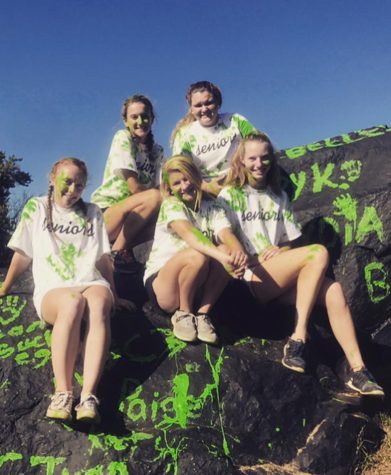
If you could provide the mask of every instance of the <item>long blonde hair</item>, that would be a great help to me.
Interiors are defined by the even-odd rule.
[[[191,106],[192,94],[196,92],[202,92],[206,91],[213,95],[213,97],[219,109],[222,104],[222,95],[221,91],[218,86],[209,81],[198,81],[198,82],[191,84],[188,89],[185,96],[189,107],[188,113],[177,123],[171,135],[170,140],[170,145],[172,146],[179,129],[195,121],[195,117],[191,114]]]
[[[160,189],[163,199],[173,196],[173,193],[170,187],[169,178],[170,173],[175,172],[180,172],[187,178],[194,187],[196,191],[195,209],[193,210],[198,211],[201,203],[202,196],[202,192],[201,188],[202,180],[201,174],[191,158],[185,155],[176,155],[165,162],[162,168],[162,177]]]
[[[281,195],[280,176],[279,168],[277,164],[276,151],[269,137],[263,131],[254,131],[242,139],[232,159],[230,168],[227,175],[224,185],[232,185],[238,187],[242,187],[249,182],[248,174],[242,162],[245,152],[245,146],[248,141],[256,141],[267,144],[270,160],[270,168],[266,176],[266,180],[267,184],[275,194]]]

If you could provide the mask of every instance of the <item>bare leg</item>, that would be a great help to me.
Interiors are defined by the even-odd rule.
[[[167,262],[159,272],[153,283],[153,287],[159,306],[167,312],[171,312],[179,308],[184,311],[193,312],[194,299],[196,292],[206,279],[209,265],[209,258],[196,250],[190,249],[185,249],[174,256]]]
[[[145,191],[137,193],[107,209],[104,214],[104,220],[110,241],[115,241],[113,245],[113,250],[121,250],[127,248],[131,248],[142,241],[136,239],[140,233],[148,224],[153,230],[153,225],[158,213],[161,201],[160,191],[154,189],[150,189]],[[152,231],[149,232],[150,236],[146,237],[152,237]]]
[[[200,300],[199,304],[198,313],[203,314],[208,314],[222,293],[228,283],[230,279],[229,275],[220,263],[212,259],[211,259],[209,267],[209,272],[206,280],[203,286],[203,293]],[[219,246],[219,249],[224,250],[224,246]]]
[[[86,302],[79,290],[70,288],[71,289],[54,289],[48,292],[43,299],[41,307],[43,319],[53,326],[51,345],[53,370],[56,382],[56,391],[72,391],[72,384],[74,368],[79,347],[80,331],[81,323],[85,309]]]
[[[84,352],[83,379],[83,386],[81,394],[81,401],[85,395],[90,393],[96,394],[97,387],[107,358],[111,335],[110,322],[110,313],[113,302],[111,292],[105,286],[95,285],[85,290],[83,294],[87,302],[86,311],[86,328]]]
[[[362,368],[364,364],[357,340],[356,334],[350,310],[346,302],[344,294],[340,283],[334,281],[330,279],[326,278],[323,283],[318,298],[319,303],[326,307],[331,328],[347,359],[352,369],[357,370]]]
[[[260,302],[265,303],[281,295],[291,288],[296,284],[296,325],[292,338],[296,340],[301,340],[305,343],[309,317],[318,295],[328,263],[328,252],[322,245],[311,245],[295,249],[290,250],[277,255],[265,261],[259,266],[253,269],[254,274],[253,279],[250,285],[253,292],[256,297]]]

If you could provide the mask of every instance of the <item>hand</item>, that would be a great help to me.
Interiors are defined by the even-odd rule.
[[[259,260],[260,262],[264,262],[281,253],[283,250],[277,246],[270,246],[264,250],[259,256]]]
[[[236,268],[247,267],[248,265],[248,256],[241,250],[230,251],[230,256],[233,260],[232,265]]]
[[[132,301],[125,299],[117,297],[115,299],[115,308],[118,310],[127,310],[131,312],[132,312],[136,311],[137,307],[136,306]]]

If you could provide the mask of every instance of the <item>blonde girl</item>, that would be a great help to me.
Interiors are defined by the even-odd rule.
[[[8,245],[14,252],[5,280],[0,289],[0,296],[7,295],[16,279],[28,268],[31,262],[34,284],[34,304],[40,319],[53,326],[51,345],[53,370],[55,378],[56,390],[47,411],[47,417],[66,421],[72,419],[73,391],[73,376],[76,359],[78,355],[81,323],[85,322],[83,381],[79,404],[75,407],[77,420],[99,421],[97,389],[107,355],[110,341],[110,313],[113,306],[113,293],[117,303],[130,309],[129,303],[117,298],[114,292],[109,242],[103,223],[102,214],[97,206],[83,201],[81,196],[87,182],[87,170],[84,162],[76,158],[64,158],[54,164],[50,174],[50,185],[47,197],[36,197],[29,200],[22,211],[21,219]]]
[[[300,231],[295,222],[286,193],[280,189],[278,171],[274,149],[269,137],[260,131],[243,139],[232,161],[226,184],[218,198],[228,206],[235,230],[249,257],[250,265],[244,276],[253,295],[261,304],[277,298],[282,301],[296,306],[296,323],[294,331],[284,348],[283,365],[295,371],[304,372],[306,364],[305,357],[305,349],[308,321],[313,307],[316,303],[325,306],[333,333],[342,348],[349,363],[351,370],[347,385],[362,394],[373,395],[384,395],[382,388],[375,382],[373,377],[365,367],[358,344],[350,311],[345,299],[341,284],[324,276],[328,263],[328,252],[322,245],[312,245],[291,249],[291,242],[300,236]]]
[[[197,339],[209,343],[217,343],[217,335],[209,317],[209,313],[229,280],[229,273],[239,278],[243,275],[247,260],[238,241],[232,232],[224,211],[213,199],[204,197],[201,188],[202,179],[197,168],[188,156],[175,156],[163,164],[161,190],[163,199],[156,227],[153,245],[146,267],[144,278],[147,291],[151,299],[164,311],[172,314],[171,319],[175,336],[182,340],[191,342]]]
[[[150,100],[145,96],[137,94],[126,99],[122,107],[121,114],[125,127],[115,133],[104,172],[103,184],[91,195],[91,201],[98,205],[104,212],[104,220],[112,247],[115,266],[118,270],[126,271],[134,261],[132,250],[134,246],[152,238],[155,223],[160,204],[160,194],[157,188],[159,181],[159,174],[161,163],[163,159],[163,148],[154,141],[151,128],[155,118],[153,106]]]
[[[179,121],[171,136],[174,155],[184,153],[189,154],[201,172],[202,178],[202,189],[216,196],[221,189],[223,181],[229,168],[232,157],[241,139],[255,129],[242,115],[235,113],[220,113],[222,102],[222,95],[220,89],[210,81],[200,81],[190,85],[186,94],[186,98],[189,108],[187,115]]]

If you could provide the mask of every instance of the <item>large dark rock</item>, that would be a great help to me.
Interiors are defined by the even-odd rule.
[[[216,324],[221,337],[221,346],[188,345],[173,338],[168,317],[157,311],[146,300],[139,275],[116,275],[120,293],[137,301],[140,310],[133,314],[117,313],[114,318],[111,353],[100,387],[102,422],[99,426],[54,423],[44,417],[53,385],[50,357],[50,328],[41,328],[32,305],[30,276],[26,275],[15,288],[14,294],[0,300],[0,474],[87,474],[91,475],[156,474],[318,474],[342,475],[353,473],[364,452],[376,448],[383,437],[377,419],[378,410],[389,408],[389,395],[384,401],[356,396],[345,389],[346,363],[330,331],[323,311],[314,312],[310,330],[311,365],[308,374],[300,375],[285,369],[280,362],[284,340],[292,329],[293,310],[272,305],[257,307],[246,289],[239,281],[229,285],[214,311]],[[282,152],[281,159],[299,218],[304,226],[308,242],[322,241],[330,248],[334,273],[342,282],[353,311],[366,361],[381,383],[390,391],[390,362],[391,332],[389,323],[390,295],[389,270],[390,214],[387,208],[391,168],[387,159],[391,154],[391,133],[387,127],[378,127]],[[75,392],[80,391],[81,367],[79,362],[75,376]]]

